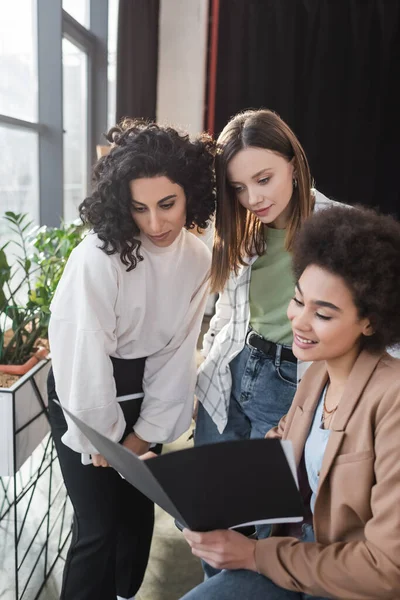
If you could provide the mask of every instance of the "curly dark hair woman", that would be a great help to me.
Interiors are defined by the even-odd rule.
[[[294,259],[295,275],[299,278],[308,265],[316,265],[343,279],[351,290],[360,318],[369,318],[375,334],[363,338],[363,345],[370,350],[380,352],[385,348],[400,343],[400,225],[392,216],[378,215],[375,211],[358,206],[353,209],[342,206],[335,206],[316,213],[306,221],[295,242]]]
[[[107,133],[106,138],[112,144],[109,154],[100,158],[93,169],[93,190],[91,195],[82,202],[79,208],[82,221],[93,229],[103,243],[102,249],[111,254],[118,252],[124,265],[132,270],[142,258],[140,252],[139,229],[132,217],[132,199],[129,184],[132,180],[160,176],[164,176],[183,188],[187,201],[185,227],[189,229],[206,227],[215,210],[214,174],[213,170],[215,147],[211,137],[204,133],[191,140],[188,134],[167,126],[163,126],[141,120],[125,119]]]
[[[65,600],[111,600],[134,597],[142,582],[148,559],[154,520],[154,504],[110,468],[107,461],[82,433],[64,409],[103,435],[139,456],[160,452],[162,444],[175,440],[188,429],[192,421],[196,372],[196,345],[209,292],[211,252],[201,238],[186,230],[205,227],[215,208],[213,160],[214,144],[206,133],[191,141],[188,135],[173,128],[128,119],[109,132],[110,153],[98,161],[93,172],[93,192],[80,206],[81,218],[91,229],[70,255],[51,306],[49,336],[52,353],[52,366],[48,379],[49,417],[66,487],[76,514],[71,549],[66,560],[61,597]]]

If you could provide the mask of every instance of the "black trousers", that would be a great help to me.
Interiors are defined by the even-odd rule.
[[[114,469],[82,465],[81,455],[63,444],[61,438],[67,429],[65,417],[60,407],[51,400],[57,398],[52,370],[50,370],[48,381],[50,423],[66,488],[74,510],[73,532],[64,570],[60,600],[116,600],[117,595],[127,599],[135,595],[142,583],[147,565],[151,542],[154,522],[154,504],[127,482]],[[140,400],[121,403],[127,405],[137,402],[136,419],[140,411]],[[131,420],[135,421],[135,416],[131,414]],[[130,430],[134,423],[129,423]]]

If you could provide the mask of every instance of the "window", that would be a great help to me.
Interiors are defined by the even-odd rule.
[[[1,214],[7,211],[11,211],[19,213],[27,212],[33,221],[38,222],[39,215],[38,188],[38,136],[36,132],[19,128],[4,126],[0,125],[0,148],[7,149],[2,155],[0,162],[0,200]],[[4,221],[0,219],[0,246],[2,242],[4,232],[7,227]]]
[[[63,39],[63,121],[64,135],[63,139],[64,157],[64,221],[75,220],[78,216],[78,206],[87,195],[88,177],[88,149],[87,145],[88,133],[88,61],[86,53],[68,40]]]
[[[37,121],[37,63],[36,40],[36,0],[20,0],[16,2],[2,2],[0,12],[0,114],[28,121]]]
[[[109,0],[108,40],[108,126],[109,128],[115,125],[116,115],[116,74],[117,52],[117,39],[118,17],[118,12],[119,0]]]
[[[28,212],[33,221],[38,222],[39,218],[38,161],[38,133],[40,128],[37,119],[38,113],[36,31],[36,0],[22,0],[18,3],[10,2],[3,3],[0,12],[0,143],[1,152],[0,169],[0,217],[7,211],[20,212]],[[0,220],[0,246],[4,243],[6,230],[9,239],[8,229],[5,221]]]
[[[107,78],[108,0],[2,0],[0,4],[0,145],[1,151],[0,170],[0,246],[5,225],[1,221],[1,217],[6,210],[27,213],[35,223],[57,226],[62,218],[66,221],[76,220],[78,206],[87,195],[90,168],[96,157],[96,144],[104,143],[103,133],[107,128]],[[116,15],[118,0],[110,0],[110,10]],[[116,26],[115,19],[109,29],[113,32],[115,48]],[[115,85],[115,75],[110,85]],[[115,68],[115,52],[113,62]]]
[[[90,22],[90,0],[62,0],[62,5],[63,9],[82,25],[87,28],[89,28]],[[96,2],[96,0],[93,1]]]

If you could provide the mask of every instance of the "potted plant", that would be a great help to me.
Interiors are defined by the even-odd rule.
[[[70,253],[86,234],[82,225],[62,223],[59,228],[35,227],[27,215],[8,212],[4,214],[12,237],[0,249],[0,476],[14,474],[30,455],[49,430],[46,409],[47,404],[46,381],[50,365],[47,335],[50,313],[50,304]]]

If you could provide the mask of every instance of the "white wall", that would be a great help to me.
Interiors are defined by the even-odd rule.
[[[160,0],[158,67],[157,112],[157,119],[160,123],[180,126],[192,134],[198,133],[204,129],[204,112],[207,56],[208,12],[208,0]],[[211,250],[213,231],[211,226],[201,238]],[[206,308],[206,314],[212,315],[214,311],[215,295],[211,295]]]
[[[157,120],[162,123],[181,126],[193,134],[203,130],[207,49],[208,7],[208,0],[161,0],[160,5],[159,38],[158,85],[157,96]]]

